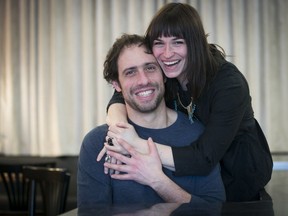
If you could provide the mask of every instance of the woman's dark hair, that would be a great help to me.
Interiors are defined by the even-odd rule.
[[[197,11],[191,6],[187,4],[177,3],[170,3],[163,6],[154,16],[145,34],[145,38],[149,44],[149,48],[152,49],[154,40],[162,36],[169,37],[171,36],[181,38],[185,40],[187,45],[187,61],[185,70],[181,73],[184,73],[189,82],[188,89],[191,93],[193,98],[196,99],[200,96],[204,88],[209,82],[209,80],[213,78],[219,67],[220,61],[224,59],[224,52],[220,52],[215,45],[207,43],[207,36],[205,33],[201,19]],[[173,98],[177,92],[175,92],[175,81],[173,85],[168,81],[166,84],[166,92],[171,91],[169,95]]]

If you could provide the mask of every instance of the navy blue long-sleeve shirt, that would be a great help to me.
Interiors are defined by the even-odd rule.
[[[77,186],[78,201],[77,199],[78,207],[90,206],[94,204],[122,204],[141,203],[154,204],[164,202],[160,196],[150,187],[133,181],[127,181],[111,179],[109,175],[104,174],[103,170],[104,158],[99,162],[96,161],[96,157],[102,148],[107,131],[107,125],[103,125],[94,129],[86,135],[83,141],[79,157]],[[221,202],[225,201],[225,191],[220,172],[220,167],[218,164],[208,176],[175,176],[173,172],[167,169],[163,168],[164,173],[182,188],[192,195],[192,202]],[[178,117],[175,123],[167,128],[161,129],[149,129],[134,125],[135,129],[139,136],[145,139],[152,137],[154,141],[173,146],[182,146],[197,139],[203,131],[203,125],[196,121],[192,125],[187,116],[182,113],[178,113]]]

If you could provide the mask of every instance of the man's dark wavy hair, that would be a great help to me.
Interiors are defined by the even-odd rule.
[[[147,53],[151,53],[152,54],[145,42],[145,41],[144,37],[139,35],[133,34],[123,34],[121,37],[117,38],[113,45],[108,52],[106,56],[106,58],[104,62],[104,68],[103,75],[105,80],[109,83],[113,81],[115,81],[119,82],[118,75],[118,59],[123,49],[127,47],[135,46],[143,46],[147,49]]]

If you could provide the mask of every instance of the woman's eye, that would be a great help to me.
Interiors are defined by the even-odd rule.
[[[153,44],[153,46],[159,46],[163,45],[163,43],[159,41],[154,41]]]
[[[183,40],[176,40],[174,43],[177,45],[181,45],[185,43]]]

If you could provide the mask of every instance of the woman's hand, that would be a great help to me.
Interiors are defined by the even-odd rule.
[[[106,136],[106,143],[105,141],[104,146],[98,155],[96,160],[99,162],[106,153],[107,152],[107,148],[106,147],[110,148],[108,147],[110,146],[114,146],[112,139]],[[121,164],[121,161],[120,161],[113,157],[106,155],[105,160],[105,162],[108,162],[114,164]],[[108,174],[119,173],[116,171],[111,169],[109,170],[108,168],[104,167],[104,173],[106,174],[110,173]]]
[[[104,146],[100,152],[97,157],[97,161],[100,161],[105,154],[107,150],[119,153],[125,155],[129,153],[122,147],[122,146],[118,144],[117,139],[121,139],[120,138],[124,140],[133,147],[138,146],[137,150],[142,150],[139,152],[145,152],[145,149],[147,152],[147,149],[141,144],[146,143],[146,140],[140,139],[133,126],[127,123],[121,122],[123,123],[117,123],[116,125],[112,126],[109,127],[106,138],[106,143],[105,141]],[[108,139],[111,138],[112,140],[112,144],[114,145],[108,145]],[[142,148],[138,147],[142,145]]]
[[[147,153],[147,145],[143,145],[143,143],[147,143],[145,142],[147,141],[140,138],[132,125],[127,123],[121,122],[114,125],[110,126],[108,130],[107,136],[112,138],[115,138],[116,140],[121,139],[125,141],[137,151],[143,153]],[[123,148],[121,147],[123,146],[116,145],[116,148],[107,148],[107,150],[115,151],[122,154],[127,154]],[[113,143],[114,143],[114,139],[113,139]]]
[[[97,156],[96,160],[99,162],[105,154],[106,154],[107,150],[120,153],[121,154],[126,155],[129,153],[120,145],[119,145],[116,139],[112,139],[111,137],[106,136],[106,142],[105,142],[103,147],[102,149]]]

